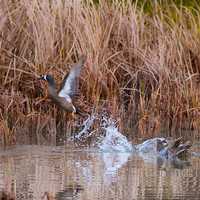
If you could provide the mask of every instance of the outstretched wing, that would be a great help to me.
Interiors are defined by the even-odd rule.
[[[58,96],[63,97],[67,99],[69,99],[75,95],[77,91],[78,85],[78,81],[77,79],[80,75],[81,70],[86,60],[86,56],[84,55],[82,55],[77,63],[74,64],[71,69],[68,75],[65,76],[61,86],[61,88],[58,94]]]

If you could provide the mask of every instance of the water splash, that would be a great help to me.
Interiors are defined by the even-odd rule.
[[[79,140],[80,140],[84,138],[85,139],[89,137],[93,134],[94,130],[92,131],[91,132],[91,128],[94,123],[94,119],[95,121],[96,117],[95,115],[90,115],[92,116],[88,116],[88,117],[83,123],[83,129],[74,137]]]
[[[133,151],[133,147],[132,145],[123,134],[119,132],[117,125],[117,121],[116,121],[110,117],[109,117],[107,113],[102,113],[101,115],[99,114],[93,114],[89,116],[88,117],[82,124],[81,127],[82,127],[81,131],[76,134],[76,135],[69,138],[70,141],[85,141],[85,140],[93,135],[97,138],[97,140],[95,144],[93,144],[93,146],[97,146],[102,152],[129,152]],[[99,127],[95,130],[94,127]]]
[[[133,147],[132,145],[122,133],[120,133],[117,126],[117,122],[112,119],[113,118],[108,118],[104,117],[102,120],[102,129],[104,130],[105,134],[105,135],[98,145],[99,149],[103,151],[104,152],[131,152],[133,151]]]
[[[83,122],[81,126],[82,128],[82,129],[79,133],[74,136],[71,137],[67,140],[72,141],[83,141],[93,135],[96,130],[92,130],[91,126],[92,127],[94,123],[94,122],[97,118],[97,116],[93,114],[91,115],[89,115],[87,119]]]
[[[106,170],[108,174],[114,174],[120,167],[126,163],[129,157],[133,153],[139,155],[144,161],[149,163],[153,163],[160,166],[163,165],[164,161],[169,160],[170,162],[174,162],[178,159],[169,159],[166,156],[166,146],[168,142],[166,138],[157,138],[149,139],[140,144],[136,145],[131,144],[125,136],[119,131],[118,126],[118,122],[109,116],[101,113],[100,115],[94,114],[88,117],[82,124],[82,130],[74,137],[72,139],[80,141],[86,141],[89,137],[93,136],[97,139],[93,145],[93,146],[98,147],[99,151],[103,153],[102,155],[105,165]]]

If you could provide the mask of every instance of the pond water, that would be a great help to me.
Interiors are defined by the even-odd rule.
[[[105,153],[101,152],[97,149],[77,149],[67,146],[54,147],[46,146],[17,146],[8,149],[0,151],[0,189],[1,193],[10,194],[20,200],[60,199],[95,200],[113,199],[117,200],[154,199],[200,199],[200,161],[199,157],[191,157],[188,162],[181,163],[161,162],[157,159],[149,159],[139,156],[134,153]]]

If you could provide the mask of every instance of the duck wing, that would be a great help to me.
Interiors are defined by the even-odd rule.
[[[174,140],[173,139],[168,141],[168,149],[175,149],[180,145],[182,141],[182,137],[180,137]]]
[[[71,69],[69,73],[65,76],[61,85],[61,87],[59,91],[58,96],[63,97],[70,101],[71,97],[72,97],[77,93],[78,85],[78,80],[77,80],[80,75],[81,70],[86,60],[86,56],[84,55],[82,55],[77,63],[74,64]]]

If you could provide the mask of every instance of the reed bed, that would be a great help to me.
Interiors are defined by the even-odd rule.
[[[73,125],[68,114],[62,112],[48,100],[41,100],[46,94],[46,86],[37,80],[40,74],[48,73],[54,76],[57,83],[60,83],[64,75],[70,68],[70,64],[76,61],[81,54],[87,54],[87,60],[80,80],[80,97],[78,105],[86,112],[108,112],[114,119],[118,119],[121,131],[131,138],[136,137],[150,137],[159,135],[176,136],[199,137],[200,117],[200,97],[199,82],[200,60],[200,6],[186,7],[182,5],[177,5],[171,1],[167,3],[152,3],[149,10],[139,1],[102,1],[97,2],[89,0],[83,1],[79,0],[73,1],[51,0],[14,0],[10,1],[2,0],[0,4],[0,124],[1,144],[30,143],[42,143],[47,140],[54,143],[64,136],[68,129],[73,130]],[[77,116],[76,121],[82,120]]]

